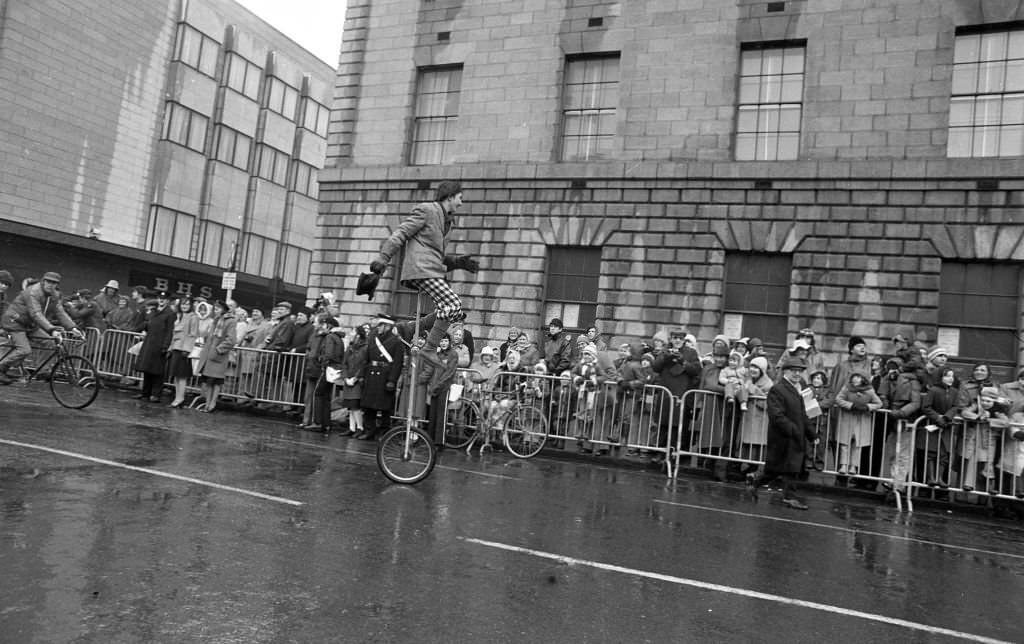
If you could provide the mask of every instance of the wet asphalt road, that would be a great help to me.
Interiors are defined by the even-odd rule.
[[[869,642],[1024,641],[1024,525],[922,511],[907,516],[864,500],[808,495],[810,512],[793,512],[765,493],[754,505],[738,486],[684,478],[671,484],[658,474],[575,461],[514,460],[501,453],[480,458],[446,450],[430,479],[413,488],[391,484],[378,472],[369,443],[296,431],[290,423],[234,413],[203,414],[139,403],[118,392],[104,391],[95,405],[79,413],[57,408],[44,387],[0,389],[0,642],[747,642]],[[195,479],[194,483],[79,458],[72,453]]]

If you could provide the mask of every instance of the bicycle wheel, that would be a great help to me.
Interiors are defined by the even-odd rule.
[[[436,464],[436,449],[432,441],[425,432],[415,427],[407,432],[405,424],[391,428],[377,444],[377,463],[383,474],[395,483],[412,484],[420,482],[428,476]]]
[[[468,445],[478,430],[480,418],[480,411],[476,404],[467,400],[463,400],[458,408],[447,410],[443,440],[445,446],[456,449],[461,449]]]
[[[518,406],[517,408],[508,412],[505,417],[505,428],[503,435],[506,448],[515,456],[521,458],[529,458],[540,452],[546,442],[547,436],[547,420],[540,410],[532,406]]]
[[[92,363],[84,357],[75,355],[66,355],[58,360],[50,375],[50,389],[55,399],[64,407],[75,409],[81,409],[91,404],[98,395],[99,382],[98,375]]]

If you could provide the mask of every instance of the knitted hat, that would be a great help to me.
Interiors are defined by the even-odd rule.
[[[767,374],[769,366],[766,358],[762,356],[758,356],[750,361],[750,365],[756,367],[760,370],[762,374]]]
[[[716,357],[721,356],[728,357],[730,353],[730,349],[726,346],[722,346],[720,343],[713,346],[712,355]]]
[[[695,348],[697,347],[697,341],[696,337],[692,334],[687,334],[684,339],[684,343],[690,345]]]
[[[533,368],[534,373],[538,375],[547,375],[547,368],[544,362],[537,362]]]
[[[865,340],[859,336],[851,336],[848,342],[848,352],[852,352],[857,345],[866,344]]]
[[[480,355],[482,359],[483,356],[489,356],[494,357],[495,351],[492,347],[486,346],[481,349]]]
[[[729,354],[729,359],[735,358],[742,366],[743,360],[743,354],[737,351],[731,351]]]
[[[983,387],[980,392],[980,396],[984,397],[993,398],[999,398],[999,392],[997,388],[989,386],[987,387]]]
[[[598,351],[594,344],[588,344],[583,347],[582,352],[583,355],[589,355],[595,358],[597,357]]]
[[[935,361],[938,357],[943,356],[948,356],[948,351],[942,347],[936,346],[928,352],[927,358],[929,362]]]
[[[664,330],[660,330],[653,335],[653,340],[659,340],[666,344],[669,342],[669,336]]]

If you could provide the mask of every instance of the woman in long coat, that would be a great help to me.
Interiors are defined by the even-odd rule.
[[[213,412],[228,369],[229,354],[236,344],[236,321],[223,302],[217,301],[213,303],[211,316],[213,322],[205,337],[197,368],[199,374],[202,378],[203,396],[206,402],[199,410],[205,412]]]
[[[136,361],[136,368],[143,373],[142,390],[133,398],[159,402],[165,374],[168,353],[173,337],[173,328],[176,315],[170,305],[167,292],[160,292],[157,297],[155,310],[147,316],[138,330],[146,333]]]

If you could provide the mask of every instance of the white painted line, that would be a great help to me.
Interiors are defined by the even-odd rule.
[[[876,536],[891,539],[981,554],[1019,559],[1024,559],[1024,555],[983,549],[929,540],[889,534],[880,532],[825,524],[737,511],[656,499],[652,499],[655,503],[734,515],[806,526],[815,527],[855,534]]]
[[[1013,644],[1010,642],[988,637],[856,610],[756,591],[647,571],[587,560],[481,539],[459,536],[459,540],[479,545],[519,553],[572,565],[576,565],[652,579],[689,587],[719,592],[795,606],[902,627],[908,629],[990,644]]]
[[[222,490],[246,495],[262,499],[294,506],[303,506],[302,502],[211,482],[164,472],[148,468],[129,465],[117,462],[63,450],[32,444],[4,439],[0,439],[0,443],[28,449],[43,451],[68,457],[157,476]]]

